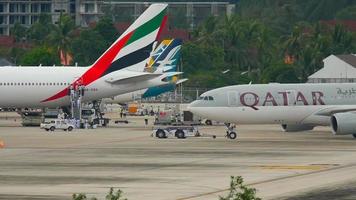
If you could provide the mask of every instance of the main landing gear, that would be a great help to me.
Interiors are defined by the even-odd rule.
[[[227,127],[226,136],[227,138],[231,139],[235,139],[237,138],[236,125],[234,124],[229,123],[225,123],[226,127]]]

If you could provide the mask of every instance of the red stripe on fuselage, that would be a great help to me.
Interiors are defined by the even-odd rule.
[[[101,77],[103,73],[107,70],[115,58],[116,56],[125,45],[130,38],[134,32],[135,31],[132,31],[125,36],[111,47],[108,51],[95,62],[91,68],[87,71],[79,78],[72,83],[72,84],[75,88],[78,84],[87,86],[88,85]],[[69,86],[64,89],[58,93],[47,99],[42,101],[42,102],[46,102],[55,100],[63,97],[67,95],[68,95],[69,90]]]

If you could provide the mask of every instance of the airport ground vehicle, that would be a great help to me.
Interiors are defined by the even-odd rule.
[[[61,129],[65,131],[72,131],[74,129],[74,125],[71,124],[67,121],[63,119],[58,119],[54,120],[50,121],[52,122],[47,122],[41,123],[40,127],[46,130],[47,131],[53,131],[57,129]]]
[[[102,114],[98,110],[89,108],[83,108],[81,111],[81,116],[82,120],[81,122],[81,126],[84,127],[84,123],[88,123],[91,126],[96,125],[103,126],[107,126],[108,122],[109,124],[110,119],[106,118],[103,118]]]
[[[22,126],[39,126],[43,120],[43,116],[41,111],[29,111],[25,112],[21,112],[22,122]]]
[[[180,126],[178,125],[184,126],[188,126],[201,125],[201,119],[189,111],[183,111],[183,113],[178,113],[173,110],[167,110],[169,111],[159,112],[155,119],[155,125],[169,125]]]
[[[154,136],[161,139],[171,137],[173,136],[180,139],[183,139],[187,137],[196,137],[200,136],[200,134],[198,128],[194,126],[159,126],[153,128],[153,132],[152,136]]]

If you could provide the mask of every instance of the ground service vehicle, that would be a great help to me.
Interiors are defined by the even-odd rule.
[[[160,138],[160,139],[165,138],[172,136],[176,137],[180,139],[183,139],[187,137],[196,137],[200,136],[200,134],[196,126],[165,126],[167,127],[162,126],[163,127],[154,127],[152,136],[154,136]]]
[[[61,129],[65,131],[72,131],[74,129],[74,125],[73,125],[66,121],[68,120],[58,119],[50,122],[46,122],[41,124],[41,128],[45,129],[47,131],[53,131],[57,129]]]

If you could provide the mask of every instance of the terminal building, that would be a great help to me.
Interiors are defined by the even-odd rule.
[[[356,82],[356,54],[349,54],[345,55],[331,55],[326,58],[323,60],[324,64],[324,67],[318,71],[308,77],[308,82],[311,83],[337,83],[352,82]]]
[[[44,13],[49,14],[52,18],[53,23],[57,22],[61,13],[65,13],[71,15],[78,26],[86,27],[95,22],[102,16],[106,15],[112,18],[114,22],[131,22],[136,18],[152,3],[158,1],[143,1],[99,0],[0,0],[0,35],[9,35],[12,26],[16,23],[29,27],[37,21],[40,15]],[[177,0],[175,1],[164,1],[169,3],[168,12],[170,19],[171,25],[177,26],[178,28],[193,29],[203,20],[210,16],[229,15],[235,11],[235,7],[237,0],[224,1],[220,0],[210,1],[183,1]]]

